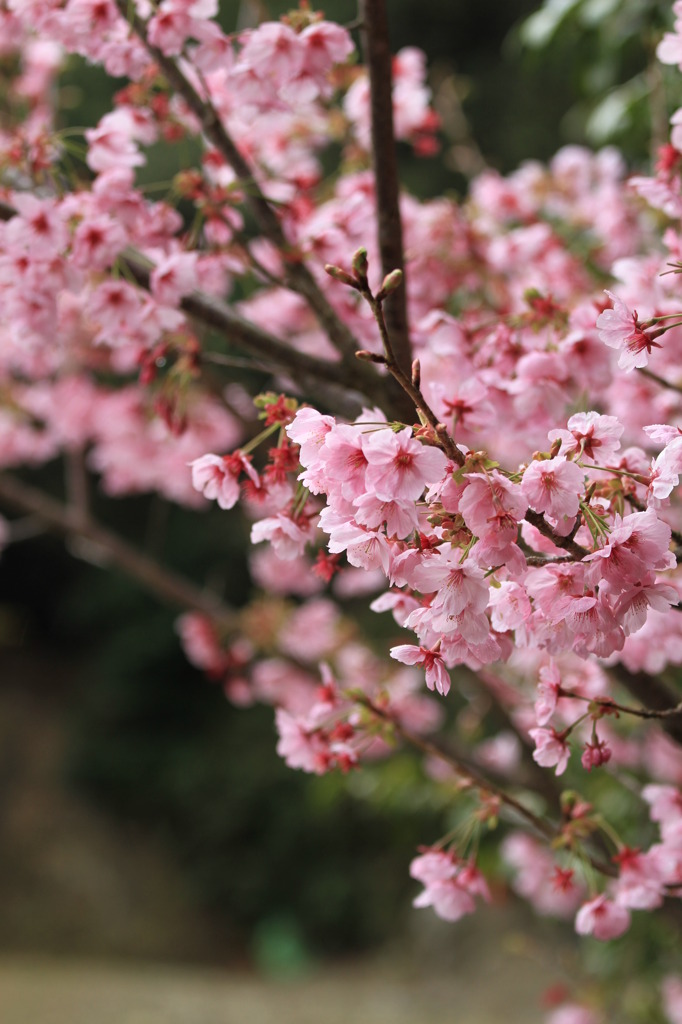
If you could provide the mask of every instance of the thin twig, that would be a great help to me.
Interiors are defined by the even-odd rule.
[[[482,774],[478,769],[432,742],[408,730],[385,709],[375,705],[369,697],[356,696],[357,702],[379,718],[389,724],[396,734],[412,746],[428,755],[436,758],[455,770],[457,774],[470,781],[473,786],[481,792],[497,797],[502,805],[513,811],[550,843],[560,835],[560,828],[540,817],[514,797]],[[610,877],[615,877],[617,873],[613,865],[588,855],[588,860],[596,870]]]
[[[566,698],[579,700],[604,709],[606,713],[614,711],[645,719],[662,719],[678,717],[682,717],[682,701],[673,707],[659,710],[647,709],[642,707],[638,708],[623,705],[609,698],[593,698],[561,689],[559,695]]]
[[[469,780],[478,789],[495,796],[506,806],[513,810],[547,839],[554,839],[556,834],[554,827],[482,774],[477,768],[431,741],[407,729],[385,709],[375,704],[369,697],[359,696],[355,700],[376,716],[389,724],[396,733],[407,742],[427,755],[432,756],[447,764],[461,776]]]
[[[365,278],[358,281],[358,289],[370,306],[379,330],[385,354],[381,361],[430,426],[448,458],[461,468],[465,464],[465,458],[448,432],[444,424],[440,422],[428,404],[421,391],[404,371],[396,359],[383,310],[384,299],[373,294]],[[401,286],[396,290],[401,290]]]
[[[671,383],[647,368],[643,367],[639,367],[638,372],[643,376],[655,383],[667,389],[682,392],[682,385],[675,383]]]
[[[636,698],[645,709],[656,712],[668,712],[677,710],[679,702],[679,695],[660,678],[643,672],[631,672],[619,663],[608,668],[609,674],[619,682],[630,694]],[[682,715],[661,715],[661,725],[666,734],[678,744],[682,744]]]
[[[89,485],[83,449],[70,449],[65,452],[65,464],[66,486],[70,512],[74,518],[84,525],[90,521]]]

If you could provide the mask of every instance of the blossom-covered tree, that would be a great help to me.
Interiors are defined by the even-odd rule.
[[[0,237],[0,502],[8,513],[0,537],[11,544],[20,514],[29,513],[65,535],[80,537],[182,611],[177,627],[187,655],[238,703],[265,702],[274,707],[278,752],[291,767],[314,773],[353,770],[405,743],[424,755],[424,776],[457,804],[461,827],[419,851],[410,873],[424,888],[414,901],[453,922],[492,897],[476,856],[481,841],[496,847],[496,870],[540,913],[573,919],[578,935],[616,942],[639,914],[679,921],[682,870],[682,702],[675,667],[682,664],[681,596],[682,348],[682,145],[679,110],[652,177],[629,177],[617,152],[565,148],[545,167],[530,161],[506,179],[490,169],[476,176],[462,205],[448,198],[421,202],[398,188],[396,138],[427,154],[438,144],[423,55],[411,48],[390,57],[384,0],[360,0],[360,39],[303,4],[281,20],[228,36],[217,23],[217,0],[6,0],[0,7],[0,43],[8,68],[9,111],[0,131],[2,190]],[[108,496],[152,492],[200,511],[212,500],[251,518],[253,582],[266,593],[254,608],[228,609],[218,593],[161,565],[95,521],[88,495],[93,478]],[[78,54],[126,83],[98,123],[75,134],[62,128],[53,85],[68,54]],[[159,138],[199,156],[174,176],[163,199],[151,200],[135,175]],[[395,620],[397,641],[383,652],[350,621],[346,602],[360,595]],[[596,1022],[607,1004],[585,1003],[578,982],[547,1020]],[[59,460],[65,468],[63,501],[11,471]],[[682,982],[663,956],[659,1010],[672,1022],[682,1019]],[[682,67],[682,3],[676,2],[674,28],[660,42],[659,59]],[[253,405],[238,372],[246,367],[269,379]],[[338,158],[334,176],[322,174],[331,147]]]

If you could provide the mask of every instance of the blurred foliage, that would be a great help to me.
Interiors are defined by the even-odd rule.
[[[609,143],[617,144],[630,162],[642,162],[649,151],[650,144],[659,145],[667,140],[668,105],[681,101],[678,73],[659,64],[655,55],[656,47],[665,29],[671,27],[671,5],[669,0],[545,0],[542,6],[522,23],[514,33],[514,42],[526,50],[527,66],[552,64],[560,74],[566,74],[575,92],[574,101],[562,118],[562,130],[568,135],[597,147]]]
[[[65,779],[101,809],[152,834],[182,866],[193,901],[209,913],[226,940],[221,954],[247,952],[267,972],[286,975],[304,967],[313,956],[363,948],[385,938],[413,889],[406,868],[418,842],[438,836],[440,811],[417,798],[416,763],[388,765],[380,796],[395,794],[384,809],[365,790],[352,794],[342,776],[311,777],[289,770],[276,754],[273,716],[270,708],[236,709],[226,701],[220,687],[211,684],[185,661],[173,629],[174,616],[112,567],[107,570],[71,560],[55,538],[41,537],[7,549],[0,584],[0,610],[13,609],[3,642],[48,649],[54,658],[79,656],[80,670],[62,701],[71,708]],[[140,528],[144,520],[154,522],[156,543],[177,568],[217,582],[235,605],[246,598],[245,543],[237,516],[209,510],[198,530],[196,515],[170,508],[162,530],[154,500],[136,499],[117,503],[117,528],[138,544],[149,530]],[[401,805],[398,797],[408,770],[415,778],[411,799]]]
[[[290,771],[275,754],[273,717],[270,708],[235,709],[226,702],[220,689],[209,684],[179,657],[170,614],[122,586],[112,592],[100,576],[99,587],[88,592],[87,608],[77,591],[62,614],[87,629],[93,647],[74,721],[70,774],[77,786],[126,820],[145,824],[165,841],[183,865],[197,901],[225,925],[225,934],[237,946],[249,945],[252,933],[254,954],[271,970],[291,968],[314,952],[333,952],[365,946],[384,937],[409,888],[405,862],[424,834],[437,834],[437,814],[413,806],[384,810],[349,795],[340,776],[312,778]]]

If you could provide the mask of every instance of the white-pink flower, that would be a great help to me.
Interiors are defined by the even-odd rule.
[[[660,347],[653,337],[644,331],[638,320],[636,311],[630,311],[624,302],[608,290],[604,290],[613,303],[613,309],[604,310],[598,317],[596,323],[601,341],[609,347],[621,350],[618,362],[619,367],[627,371],[646,366],[652,347]]]
[[[370,435],[363,449],[368,464],[366,472],[366,487],[382,500],[394,500],[417,501],[427,485],[439,482],[446,472],[447,459],[440,449],[424,445],[413,437],[409,427],[395,433],[389,430],[380,430]]]
[[[682,1024],[682,978],[674,975],[667,975],[663,981],[661,989],[664,1008],[670,1024]],[[680,59],[682,62],[682,53]]]
[[[576,463],[568,461],[562,455],[552,459],[532,461],[524,472],[521,487],[528,504],[536,511],[546,513],[557,520],[565,516],[571,518],[575,516],[579,509],[581,493],[584,489],[584,472]]]
[[[252,466],[249,457],[240,452],[236,452],[227,456],[220,456],[210,453],[193,460],[190,464],[192,471],[192,484],[195,489],[203,493],[208,500],[216,500],[219,506],[226,510],[231,509],[237,502],[240,494],[239,477],[243,471],[248,475],[256,487],[261,486],[257,472]]]
[[[536,749],[533,753],[533,759],[543,767],[549,767],[556,766],[555,774],[559,776],[565,772],[570,755],[570,748],[565,739],[552,728],[548,729],[540,727],[528,730],[536,745]]]
[[[442,657],[438,651],[412,645],[398,645],[390,649],[390,656],[406,665],[422,665],[425,670],[427,688],[436,690],[444,696],[449,692],[451,681]]]
[[[432,906],[438,916],[451,922],[457,921],[464,915],[474,912],[476,906],[475,897],[480,897],[486,900],[490,899],[488,888],[483,876],[473,864],[461,861],[446,851],[430,850],[414,860],[410,867],[410,875],[423,883],[426,889],[412,902],[415,907],[423,907]]]
[[[607,898],[605,894],[601,894],[583,905],[577,913],[575,923],[576,932],[580,935],[592,935],[599,940],[606,941],[617,938],[629,929],[631,916],[628,909],[618,905]]]

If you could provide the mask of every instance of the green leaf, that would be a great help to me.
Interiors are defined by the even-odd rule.
[[[542,49],[549,44],[566,18],[583,4],[583,0],[546,0],[544,6],[524,21],[520,30],[520,36],[522,43],[531,48]]]

